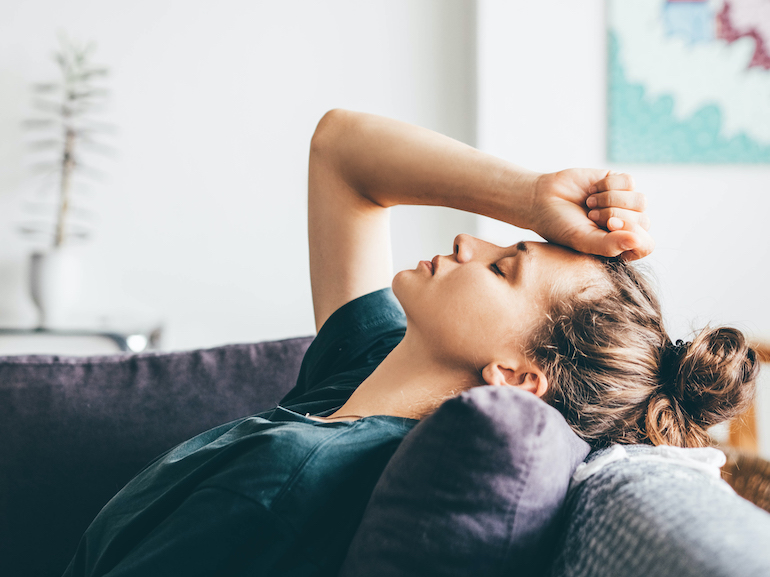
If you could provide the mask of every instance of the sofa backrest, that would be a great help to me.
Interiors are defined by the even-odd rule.
[[[207,350],[93,357],[28,356],[0,357],[0,574],[15,577],[61,575],[75,550],[81,535],[104,504],[149,461],[173,446],[209,428],[274,406],[295,383],[304,353],[311,337],[253,344],[231,345]]]

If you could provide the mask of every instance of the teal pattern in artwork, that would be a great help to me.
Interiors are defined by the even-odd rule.
[[[720,109],[715,105],[704,106],[682,121],[672,115],[674,99],[667,95],[650,99],[642,85],[630,83],[625,76],[620,57],[620,44],[616,34],[609,32],[608,159],[615,162],[670,163],[770,163],[770,146],[760,144],[742,133],[729,139],[721,134],[722,118]]]

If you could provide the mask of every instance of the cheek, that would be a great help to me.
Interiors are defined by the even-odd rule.
[[[425,295],[423,302],[426,310],[422,320],[428,326],[435,339],[441,341],[448,350],[452,349],[455,353],[477,355],[486,350],[510,330],[510,311],[503,297],[510,297],[493,284],[477,277],[459,277],[447,278],[445,283],[436,285],[430,293]]]
[[[495,278],[485,278],[479,274],[459,274],[446,279],[442,285],[437,287],[436,298],[449,314],[455,314],[462,318],[468,317],[472,315],[479,315],[486,316],[486,312],[490,309],[495,308],[495,304],[500,301],[499,286],[496,287]]]
[[[502,344],[511,343],[527,330],[535,312],[533,305],[526,296],[498,282],[493,278],[491,282],[479,281],[464,283],[456,286],[450,291],[448,300],[444,302],[446,313],[447,330],[455,331],[463,341],[464,345],[480,352],[496,350]]]
[[[495,282],[496,278],[484,278],[483,271],[473,271],[469,268],[452,273],[442,278],[432,278],[412,270],[402,271],[395,275],[392,284],[393,292],[401,304],[410,320],[424,329],[434,331],[437,337],[453,336],[460,339],[464,335],[475,339],[499,325],[509,325],[511,309],[509,303],[511,295]]]

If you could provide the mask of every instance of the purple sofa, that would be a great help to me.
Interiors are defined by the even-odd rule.
[[[584,482],[569,484],[573,470],[588,455],[588,446],[576,437],[556,411],[527,393],[481,386],[447,402],[406,437],[378,482],[342,570],[343,575],[391,576],[424,575],[559,575],[609,577],[675,574],[679,576],[770,575],[770,551],[760,543],[770,543],[770,515],[730,492],[725,484],[691,469],[650,461],[612,463]],[[60,576],[86,527],[104,504],[147,462],[176,444],[210,427],[272,407],[293,385],[311,337],[194,351],[77,358],[48,356],[0,357],[0,577]]]
[[[273,407],[294,384],[305,351],[313,338],[304,338],[245,345],[234,345],[198,351],[93,357],[20,356],[0,358],[0,575],[10,577],[61,575],[73,554],[81,535],[105,503],[148,462],[171,447],[211,427]]]

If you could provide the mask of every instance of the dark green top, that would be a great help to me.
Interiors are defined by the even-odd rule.
[[[352,421],[322,423],[305,417],[305,413],[323,416],[333,413],[405,335],[405,316],[389,288],[361,297],[341,307],[327,320],[305,355],[296,387],[271,411],[225,424],[188,440],[155,460],[123,488],[102,510],[85,533],[65,576],[186,576],[333,575],[337,573],[372,490],[390,456],[416,421],[390,416],[374,416]]]

